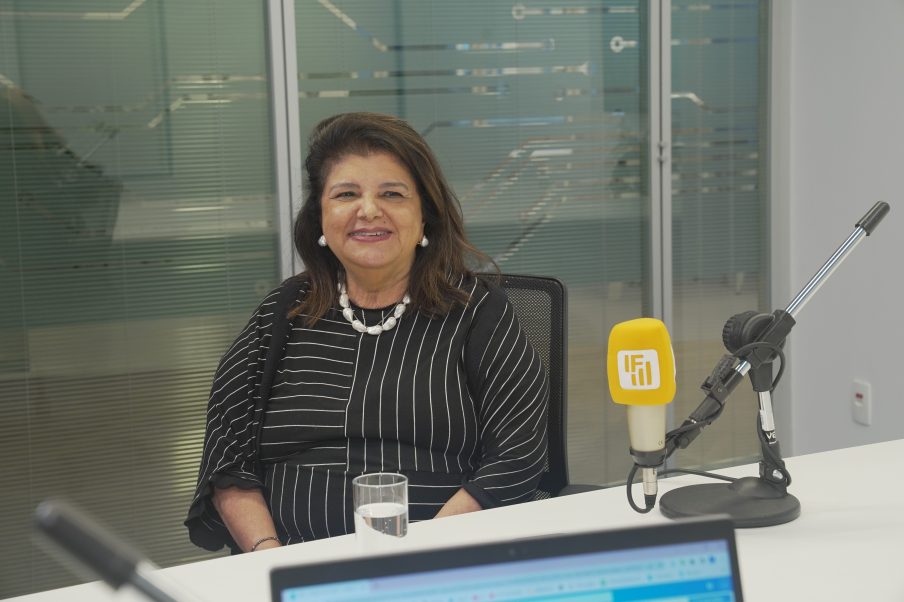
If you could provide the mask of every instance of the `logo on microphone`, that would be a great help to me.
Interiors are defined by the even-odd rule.
[[[631,350],[619,351],[617,356],[619,381],[621,388],[625,390],[645,390],[658,389],[660,385],[660,371],[658,353],[654,348],[644,350]]]

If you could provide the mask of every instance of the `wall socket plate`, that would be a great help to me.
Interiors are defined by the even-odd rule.
[[[871,383],[863,380],[855,379],[852,384],[851,395],[852,418],[854,422],[867,426],[871,426],[872,412]]]

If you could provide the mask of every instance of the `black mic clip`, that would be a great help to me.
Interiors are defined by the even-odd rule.
[[[722,356],[710,375],[705,379],[700,388],[709,396],[723,404],[731,392],[726,386],[725,382],[736,364],[736,356],[728,354]]]
[[[662,449],[653,451],[639,451],[629,447],[629,452],[633,458],[636,465],[641,468],[658,468],[662,466],[666,459],[666,449],[664,446]]]
[[[737,358],[733,355],[725,354],[719,361],[711,373],[704,381],[700,387],[706,394],[705,398],[689,417],[677,428],[666,434],[666,457],[670,457],[677,449],[686,449],[700,433],[704,427],[712,423],[721,413],[724,408],[725,402],[739,382],[739,378],[734,369],[737,363]]]

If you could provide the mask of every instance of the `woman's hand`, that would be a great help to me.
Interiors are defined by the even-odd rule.
[[[258,551],[283,545],[276,539],[259,540],[272,536],[275,538],[276,532],[272,517],[260,489],[242,489],[237,487],[221,488],[214,488],[213,503],[235,541],[243,552],[249,552],[257,544],[253,551]]]
[[[438,518],[478,511],[482,509],[478,502],[464,489],[459,489],[446,503],[440,510],[434,518]]]

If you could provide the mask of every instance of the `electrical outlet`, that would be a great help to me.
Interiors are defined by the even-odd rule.
[[[856,378],[853,382],[851,397],[852,411],[852,417],[853,421],[862,425],[867,426],[871,425],[872,412],[871,399],[871,387],[870,383]]]

